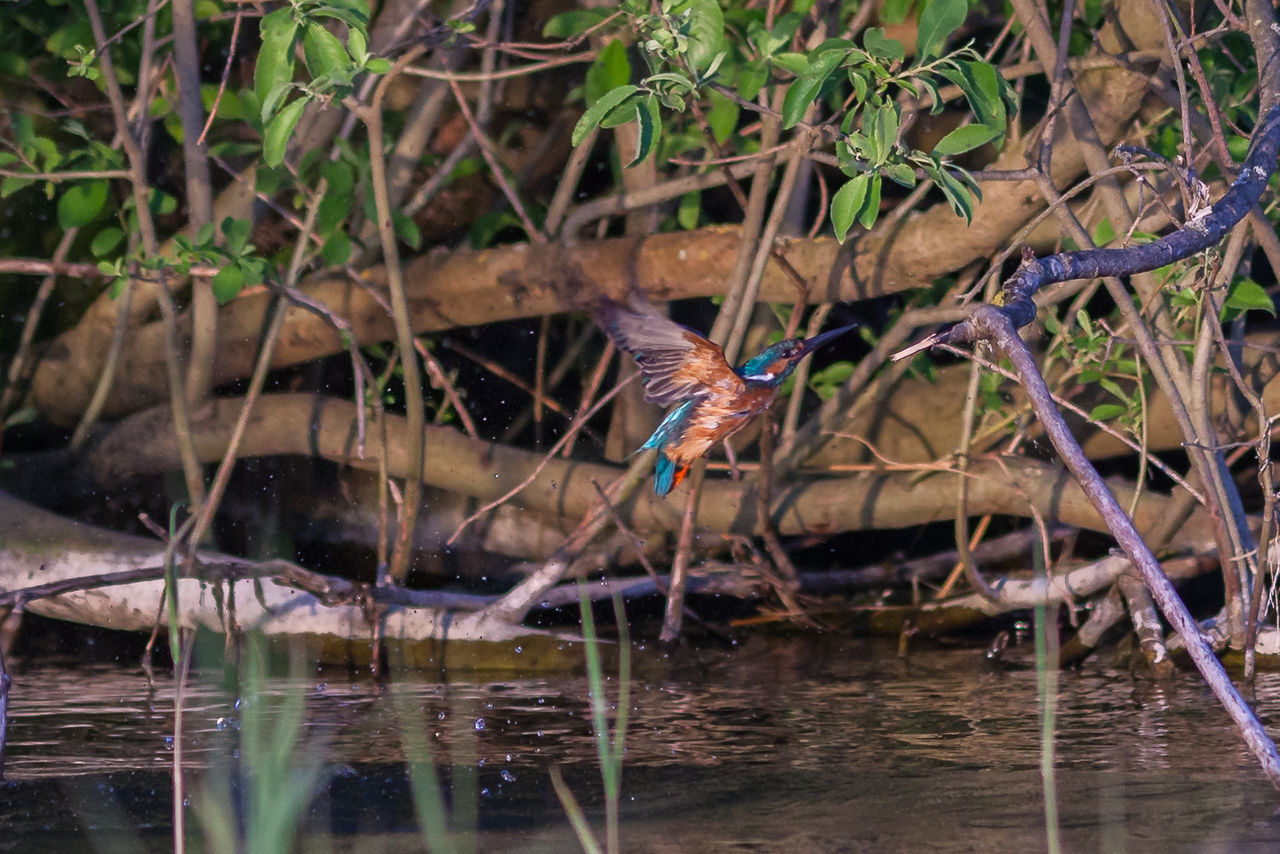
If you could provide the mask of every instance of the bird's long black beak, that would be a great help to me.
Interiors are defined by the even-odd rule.
[[[801,357],[817,349],[832,340],[856,328],[859,324],[855,323],[822,333],[804,341],[801,353]]]

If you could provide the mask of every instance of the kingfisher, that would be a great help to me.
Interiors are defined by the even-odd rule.
[[[645,401],[666,406],[675,404],[640,450],[658,449],[653,486],[657,496],[665,496],[686,477],[692,463],[720,442],[740,431],[772,403],[781,385],[806,355],[858,326],[854,323],[807,339],[780,340],[735,369],[729,364],[720,346],[659,313],[653,306],[634,296],[625,304],[604,296],[595,304],[595,319],[620,348],[633,356],[643,376]]]

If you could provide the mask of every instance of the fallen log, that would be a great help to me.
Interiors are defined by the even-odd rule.
[[[209,578],[182,577],[177,580],[180,623],[184,628],[239,634],[254,631],[272,639],[301,639],[311,647],[322,664],[368,666],[375,651],[375,625],[390,658],[406,665],[444,669],[560,669],[578,666],[581,655],[570,647],[573,636],[489,621],[481,625],[473,616],[485,598],[396,590],[375,596],[369,587],[318,575],[285,561],[258,563],[202,550],[196,560],[210,569]],[[18,606],[42,616],[125,631],[150,631],[155,624],[169,625],[163,608],[165,545],[155,540],[103,529],[55,515],[0,492],[0,595],[0,603]],[[54,595],[30,589],[61,583],[74,588]]]

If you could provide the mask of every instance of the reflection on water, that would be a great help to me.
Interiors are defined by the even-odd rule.
[[[626,851],[964,851],[1044,848],[1035,672],[991,669],[976,650],[929,650],[901,663],[890,648],[864,640],[756,638],[742,647],[676,663],[653,653],[638,652],[623,782],[623,838]],[[413,708],[412,725],[426,732],[445,781],[455,783],[455,804],[477,798],[481,850],[562,851],[577,847],[549,783],[548,770],[558,764],[582,802],[598,807],[600,786],[584,676],[444,684],[404,675],[386,687],[331,672],[309,680],[274,680],[270,693],[306,692],[307,750],[324,754],[327,782],[311,809],[303,832],[306,850],[422,851],[406,778],[398,708]],[[1276,797],[1214,699],[1187,673],[1163,689],[1097,664],[1059,679],[1058,787],[1063,838],[1067,850],[1271,851],[1280,839]],[[168,848],[171,685],[151,693],[141,673],[122,667],[37,668],[15,673],[6,783],[0,785],[0,850],[47,850],[60,839],[83,836],[100,849]],[[193,768],[223,767],[238,745],[242,710],[210,678],[193,683],[187,698],[188,761]],[[1280,675],[1267,674],[1258,687],[1264,715],[1280,698]]]

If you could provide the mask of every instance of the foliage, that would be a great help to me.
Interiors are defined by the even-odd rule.
[[[633,74],[619,36],[602,49],[587,78],[587,108],[573,130],[572,143],[578,146],[594,128],[610,128],[635,121],[638,143],[631,167],[660,151],[664,109],[680,115],[697,99],[718,97],[706,115],[713,136],[721,145],[731,134],[739,105],[755,99],[777,73],[791,79],[777,88],[782,97],[781,127],[833,133],[840,170],[849,178],[831,199],[831,219],[837,238],[843,242],[855,220],[869,230],[879,215],[883,177],[909,188],[916,185],[918,172],[936,185],[957,214],[971,220],[978,187],[968,172],[948,158],[1003,139],[1015,98],[999,73],[968,45],[944,54],[945,44],[967,15],[965,0],[933,0],[922,9],[914,62],[905,65],[906,47],[879,28],[866,29],[860,46],[850,39],[828,39],[804,52],[789,50],[805,17],[800,10],[781,15],[768,27],[763,9],[736,9],[727,17],[715,0],[664,0],[658,13],[650,13],[648,4],[633,0],[620,6],[626,17],[617,21],[635,34],[649,73],[637,84],[629,82]],[[942,80],[959,86],[979,123],[955,128],[927,152],[905,146],[901,139],[904,97],[927,100],[931,114],[942,111],[944,103],[938,88]],[[544,27],[544,35],[571,35],[601,21],[573,11],[554,18]],[[815,101],[838,106],[828,121],[818,126],[804,120]],[[745,30],[746,39],[730,38],[730,32]]]

